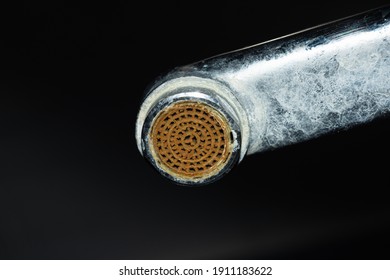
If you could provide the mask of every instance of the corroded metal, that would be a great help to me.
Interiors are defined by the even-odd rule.
[[[152,163],[156,160],[150,152],[150,146],[146,145],[152,136],[150,128],[155,116],[162,110],[183,99],[193,102],[205,102],[224,117],[232,136],[232,158],[207,180],[187,176],[184,181],[171,173],[169,178],[177,182],[187,184],[196,184],[207,183],[219,178],[228,171],[247,154],[252,154],[312,139],[333,131],[347,129],[355,125],[365,123],[390,112],[390,7],[384,7],[310,29],[274,40],[224,54],[176,69],[158,81],[150,88],[140,109],[136,126],[136,137],[139,149]],[[162,173],[166,173],[163,168],[157,167]]]
[[[157,162],[165,171],[173,176],[185,179],[205,179],[219,172],[231,155],[232,147],[230,136],[230,128],[226,119],[216,110],[210,106],[199,102],[186,101],[173,104],[162,110],[153,122],[150,134],[151,139],[150,148],[154,157],[157,158]]]

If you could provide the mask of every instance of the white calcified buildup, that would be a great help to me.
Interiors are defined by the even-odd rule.
[[[376,10],[298,33],[218,56],[176,69],[172,72],[151,91],[143,103],[138,116],[136,132],[137,143],[140,151],[144,153],[141,137],[145,121],[159,102],[183,94],[193,102],[200,98],[213,100],[219,109],[224,109],[230,120],[237,124],[237,129],[232,131],[238,147],[240,155],[239,160],[242,160],[245,154],[251,154],[309,140],[330,132],[346,129],[359,124],[367,123],[379,116],[383,116],[390,111],[390,8]],[[187,183],[198,183],[190,179]],[[220,172],[227,172],[224,166]]]
[[[307,140],[336,129],[344,129],[356,124],[366,123],[375,117],[390,110],[390,24],[382,28],[371,31],[361,32],[323,44],[313,48],[301,47],[292,50],[281,56],[268,60],[262,60],[256,63],[246,64],[240,69],[232,71],[215,73],[216,78],[222,80],[231,86],[235,91],[238,99],[246,106],[250,125],[250,135],[249,154]]]

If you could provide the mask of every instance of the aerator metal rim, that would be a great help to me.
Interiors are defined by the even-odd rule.
[[[145,120],[142,130],[142,141],[141,145],[144,156],[162,175],[180,185],[187,185],[197,186],[211,183],[221,178],[233,168],[238,162],[240,154],[241,140],[241,136],[240,127],[237,122],[224,108],[217,98],[197,91],[191,91],[187,92],[183,92],[172,95],[162,99],[152,107]],[[231,149],[231,154],[228,159],[220,169],[216,173],[204,178],[182,178],[178,176],[174,176],[165,171],[158,163],[150,147],[152,145],[150,136],[154,121],[161,111],[174,104],[185,101],[202,103],[210,107],[220,113],[226,120],[230,128],[230,137],[232,138]]]

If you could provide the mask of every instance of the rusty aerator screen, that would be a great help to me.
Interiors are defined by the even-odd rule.
[[[229,124],[224,116],[215,109],[207,104],[193,101],[182,101],[171,105],[160,112],[156,117],[150,131],[150,142],[152,154],[160,168],[170,175],[180,179],[188,180],[205,179],[212,176],[222,169],[232,154],[232,141],[230,135],[231,130]]]

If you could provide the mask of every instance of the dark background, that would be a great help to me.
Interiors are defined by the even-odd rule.
[[[5,259],[390,259],[390,208],[389,197],[390,119],[381,119],[354,129],[270,152],[249,156],[228,175],[212,185],[190,188],[175,185],[160,176],[139,154],[134,139],[135,119],[145,87],[161,74],[176,66],[183,65],[220,53],[247,46],[384,5],[386,1],[369,1],[330,2],[326,1],[308,3],[269,1],[220,3],[187,1],[155,3],[147,1],[72,3],[65,1],[40,2],[34,1],[16,6],[1,4],[0,17],[0,258]]]

